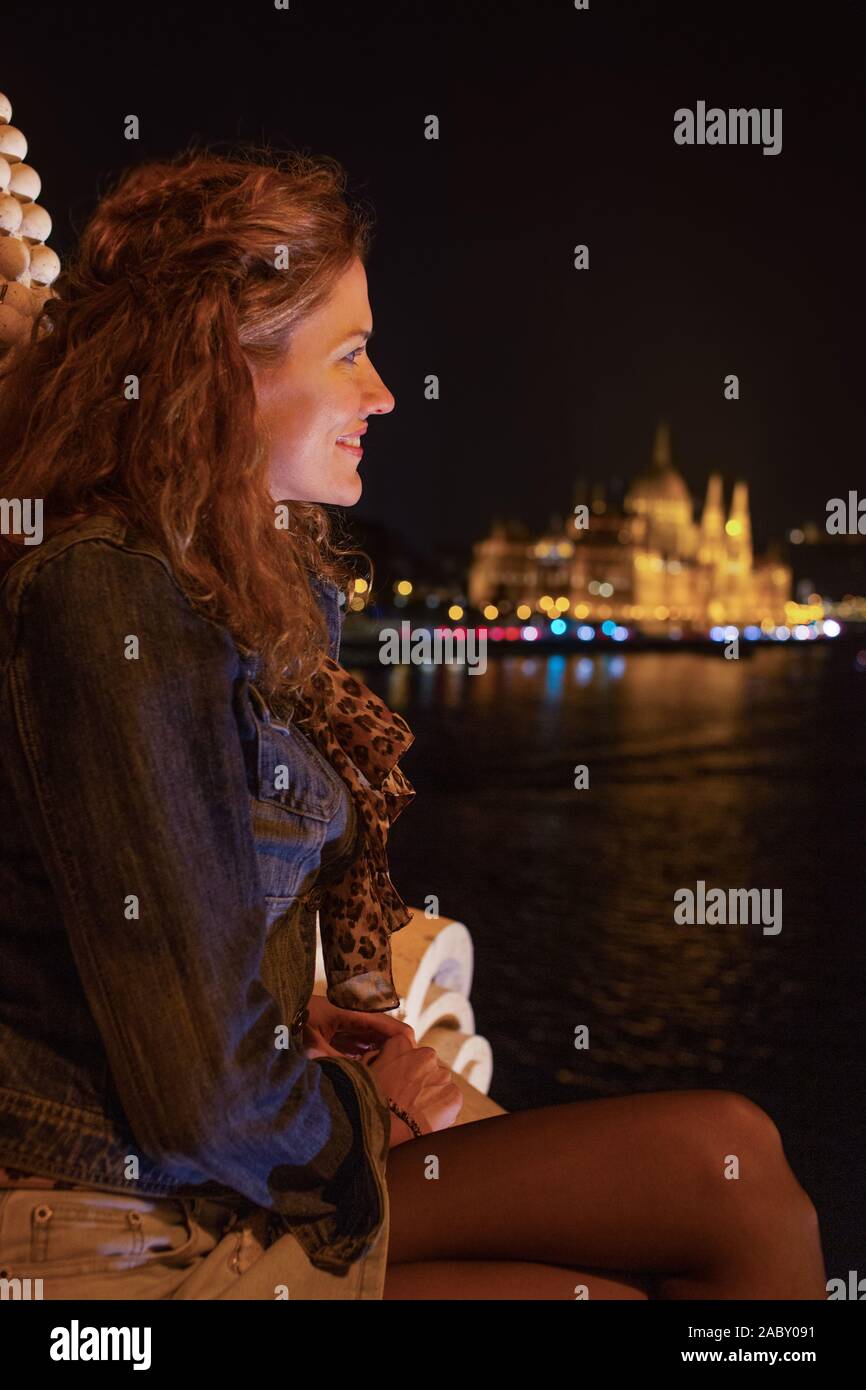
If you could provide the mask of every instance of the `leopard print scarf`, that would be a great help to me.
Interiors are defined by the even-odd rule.
[[[327,656],[304,690],[292,697],[296,723],[345,781],[352,795],[359,825],[360,848],[340,879],[314,887],[311,899],[318,908],[324,961],[328,980],[327,997],[334,1005],[351,1010],[375,1012],[396,1008],[400,1001],[392,980],[390,935],[407,924],[412,915],[394,887],[389,876],[386,849],[389,827],[417,794],[396,763],[412,744],[415,736],[401,716],[388,709],[365,684],[349,674],[339,663]]]

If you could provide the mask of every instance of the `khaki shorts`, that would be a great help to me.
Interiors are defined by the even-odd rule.
[[[97,1189],[75,1190],[12,1188],[0,1190],[0,1280],[21,1281],[17,1284],[0,1283],[0,1296],[54,1299],[299,1300],[382,1299],[387,1260],[389,1212],[373,1249],[341,1277],[315,1269],[295,1237],[287,1233],[265,1249],[266,1211],[250,1204],[238,1207],[208,1199],[135,1197]]]

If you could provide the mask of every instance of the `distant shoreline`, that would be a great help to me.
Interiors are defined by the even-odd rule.
[[[634,635],[621,642],[608,637],[598,637],[585,641],[571,635],[540,637],[530,642],[524,639],[488,641],[486,647],[488,659],[517,655],[524,658],[534,654],[552,655],[577,653],[585,656],[634,654],[651,652],[673,654],[687,652],[716,657],[724,649],[727,639],[720,641],[695,636],[672,639],[664,636]],[[739,659],[750,659],[756,649],[789,647],[798,650],[815,645],[856,647],[866,642],[866,626],[859,624],[846,627],[839,636],[832,638],[820,636],[808,640],[748,639],[739,635]],[[359,665],[386,666],[378,661],[379,642],[370,638],[355,639],[345,635],[341,642],[340,661],[350,660]],[[466,664],[455,660],[449,663],[399,663],[422,666],[426,664],[447,665]]]

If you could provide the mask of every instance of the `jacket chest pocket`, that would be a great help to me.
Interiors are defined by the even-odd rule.
[[[250,685],[250,707],[253,723],[253,736],[248,745],[251,818],[261,882],[266,899],[281,901],[283,911],[289,907],[292,899],[303,898],[314,886],[328,829],[339,807],[341,780],[308,738],[298,729],[276,723],[259,692]],[[275,920],[280,914],[276,901],[272,903]]]

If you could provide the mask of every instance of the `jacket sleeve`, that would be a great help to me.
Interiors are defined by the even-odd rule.
[[[259,977],[267,925],[251,826],[245,762],[232,703],[242,664],[228,631],[195,612],[160,561],[96,538],[72,544],[42,565],[22,595],[16,647],[9,671],[14,711],[30,787],[22,788],[69,935],[73,957],[104,1044],[115,1086],[136,1142],[167,1172],[188,1181],[217,1181],[280,1215],[291,1228],[308,1225],[307,1250],[326,1246],[351,1259],[382,1215],[389,1112],[363,1066],[326,1059],[308,1060],[296,1049],[277,1046],[285,1020]]]

